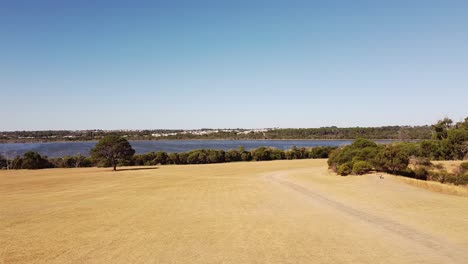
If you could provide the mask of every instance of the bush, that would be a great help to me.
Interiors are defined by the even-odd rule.
[[[260,147],[256,149],[251,151],[252,159],[255,161],[260,161],[271,160],[270,153],[271,152],[269,148],[264,147]]]
[[[238,150],[232,149],[225,153],[225,160],[226,162],[230,162],[241,161],[241,154]]]
[[[47,160],[47,158],[42,157],[39,153],[31,151],[28,151],[23,155],[21,168],[24,169],[37,169],[50,168],[54,166]]]
[[[0,169],[6,168],[7,166],[7,162],[6,158],[4,158],[1,154],[0,156]]]
[[[168,156],[166,152],[158,151],[160,152],[155,153],[155,156],[153,160],[152,161],[153,165],[159,165],[159,164],[163,165],[169,163]]]
[[[429,167],[433,165],[430,160],[429,158],[423,157],[416,157],[415,159],[414,157],[412,164],[416,165],[425,166]]]
[[[447,182],[448,178],[449,178],[449,174],[446,170],[442,169],[437,172],[434,172],[430,174],[430,180],[437,181],[441,183],[443,183]]]
[[[354,164],[359,163],[356,167],[356,174],[361,174],[365,173],[372,168],[371,160],[372,162],[383,147],[379,146],[375,143],[371,141],[362,139],[358,139],[352,144],[332,151],[329,155],[328,164],[330,168],[334,169],[338,168],[337,173],[342,174],[340,169],[342,165],[346,164],[349,169],[348,175],[351,171],[352,167],[354,173]],[[344,169],[347,166],[343,166]]]
[[[352,148],[362,149],[365,148],[370,147],[374,148],[378,146],[377,145],[375,142],[365,139],[359,138],[360,139],[356,139],[351,145]]]
[[[414,176],[416,179],[427,180],[429,173],[427,169],[425,167],[421,166],[417,166],[413,171],[414,172]]]
[[[244,161],[250,161],[252,160],[252,156],[250,152],[244,151],[243,151],[241,155],[241,160]]]
[[[456,184],[463,185],[468,185],[468,173],[466,173],[459,175],[456,183]]]
[[[354,163],[352,170],[353,174],[355,174],[360,175],[365,174],[372,170],[372,166],[367,162],[365,161],[358,161]]]
[[[394,174],[404,171],[407,167],[409,163],[409,156],[402,144],[394,144],[390,145],[387,145],[384,150],[379,152],[376,156],[374,160],[374,164],[376,165],[377,170],[380,170]]]
[[[337,173],[342,176],[346,176],[350,174],[351,172],[351,168],[349,164],[343,164],[338,167]]]
[[[321,158],[328,158],[331,152],[335,149],[337,149],[334,147],[316,147],[309,149],[308,155],[307,153],[308,158],[316,159]]]
[[[468,172],[468,162],[462,162],[460,165],[460,170],[463,172]]]

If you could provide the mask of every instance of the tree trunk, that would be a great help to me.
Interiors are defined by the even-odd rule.
[[[117,164],[114,163],[113,167],[113,171],[116,171]]]

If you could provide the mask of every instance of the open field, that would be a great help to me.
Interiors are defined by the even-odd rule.
[[[0,171],[0,263],[465,263],[468,258],[468,198],[432,192],[406,184],[391,175],[382,180],[375,175],[340,177],[328,173],[325,160],[294,160],[288,161],[233,163],[209,165],[163,166],[156,168],[129,168],[116,172],[106,169],[89,168],[77,169],[56,169],[32,171]]]

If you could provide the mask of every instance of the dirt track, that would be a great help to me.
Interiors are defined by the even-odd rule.
[[[0,263],[103,263],[465,263],[468,258],[468,198],[434,193],[401,183],[388,175],[383,181],[374,175],[359,177],[341,177],[328,174],[325,160],[301,160],[253,163],[239,163],[193,166],[162,166],[157,169],[127,170],[115,173],[104,169],[63,169],[35,171],[0,171]]]

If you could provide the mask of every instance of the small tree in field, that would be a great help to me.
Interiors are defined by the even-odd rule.
[[[128,141],[124,138],[116,135],[107,135],[97,143],[94,148],[92,148],[90,153],[93,160],[99,162],[104,162],[112,166],[115,172],[118,164],[119,163],[131,161],[135,151],[131,146]]]

